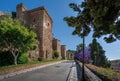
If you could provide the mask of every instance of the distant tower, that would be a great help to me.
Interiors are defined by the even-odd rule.
[[[17,5],[16,12],[16,17],[18,18],[23,22],[25,18],[24,19],[25,15],[25,11],[27,11],[27,8],[21,3]]]
[[[27,9],[23,4],[19,4],[18,3],[16,12],[17,18],[18,18],[23,22],[29,27],[33,26],[36,28],[34,29],[37,35],[37,38],[39,42],[38,46],[39,48],[39,58],[42,59],[52,59],[52,38],[53,40],[52,31],[52,24],[53,22],[51,18],[48,13],[44,7],[39,7],[31,10],[27,10]]]
[[[66,45],[61,45],[61,54],[62,58],[66,59]]]
[[[55,51],[59,52],[59,58],[61,58],[61,49],[60,40],[54,38],[53,41],[53,50],[57,50]]]
[[[51,18],[44,7],[42,9],[43,13],[42,11],[43,15],[43,19],[42,23],[43,31],[43,36],[42,34],[43,38],[42,37],[43,40],[43,46],[44,58],[52,58],[52,40],[53,38],[52,34],[53,36],[52,31],[52,24],[53,22]]]

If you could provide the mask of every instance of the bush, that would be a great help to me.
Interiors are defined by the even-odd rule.
[[[104,68],[95,66],[90,64],[86,64],[87,67],[98,76],[103,80],[101,81],[120,81],[120,73],[114,72],[116,71],[109,69],[111,68]]]
[[[38,58],[38,61],[42,61],[43,59],[42,58]]]
[[[0,52],[0,66],[3,66],[12,65],[14,61],[13,62],[14,59],[12,55],[9,51],[2,51],[4,52]]]
[[[26,53],[22,53],[24,54],[20,54],[20,56],[18,58],[18,62],[19,64],[23,64],[28,63],[29,59]]]
[[[65,57],[62,57],[61,60],[65,60]]]
[[[53,52],[53,59],[55,59],[59,57],[59,52],[55,50]]]

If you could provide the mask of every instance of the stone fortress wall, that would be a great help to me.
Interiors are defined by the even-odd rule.
[[[31,10],[27,10],[27,8],[21,3],[22,4],[18,4],[16,8],[16,17],[21,20],[24,25],[28,27],[35,27],[32,29],[36,32],[37,36],[38,44],[37,42],[38,46],[38,47],[39,48],[34,51],[29,51],[28,54],[31,59],[39,58],[42,59],[52,59],[52,52],[53,50],[57,50],[59,53],[60,58],[65,58],[66,55],[63,54],[66,54],[66,47],[67,46],[63,45],[61,47],[60,42],[58,39],[53,38],[52,29],[53,20],[52,19],[45,8],[43,7],[41,7],[35,8]]]

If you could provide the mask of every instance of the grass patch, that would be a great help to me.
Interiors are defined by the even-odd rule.
[[[29,62],[26,64],[22,64],[14,65],[4,66],[0,67],[0,74],[5,74],[18,71],[21,70],[30,68],[38,66],[47,64],[59,61],[62,61],[58,59],[53,59],[55,60],[47,60],[37,61],[33,61]]]
[[[26,64],[21,64],[15,65],[3,66],[0,67],[0,70],[3,69],[11,68],[23,66],[30,65],[43,63],[47,62],[51,62],[62,61],[58,59],[53,59],[55,60],[47,60],[37,61],[33,61],[29,62]]]

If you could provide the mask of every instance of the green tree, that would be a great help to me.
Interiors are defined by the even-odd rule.
[[[5,17],[0,17],[0,49],[4,50],[9,51],[11,52],[14,58],[14,64],[17,65],[17,61],[18,55],[22,52],[28,51],[29,50],[33,48],[35,40],[36,34],[33,32],[27,29],[26,27],[22,26],[20,22],[18,22],[20,21],[16,19],[12,19],[11,16],[3,16]]]
[[[91,49],[91,58],[93,62],[94,65],[99,66],[105,67],[108,63],[107,57],[105,56],[105,52],[102,47],[97,41],[96,39],[93,39],[92,43],[90,44],[89,45]]]
[[[83,44],[81,43],[82,44],[78,44],[76,47],[76,49],[77,53],[78,53],[83,50]],[[85,45],[84,46],[85,48]]]
[[[80,4],[78,5],[74,3],[70,3],[69,7],[70,6],[76,13],[77,11],[77,16],[66,17],[63,19],[67,22],[68,26],[75,28],[75,29],[72,34],[75,35],[77,35],[83,38],[83,43],[84,45],[84,36],[86,36],[91,32],[89,31],[93,30],[93,37],[98,38],[99,38],[104,35],[104,40],[108,43],[114,42],[116,39],[120,40],[120,26],[119,28],[120,24],[120,19],[118,18],[120,15],[120,0],[85,0]],[[83,79],[84,81],[84,62],[83,60],[83,64],[82,69],[83,67],[82,73]],[[84,50],[84,46],[83,45],[83,50]],[[84,51],[83,52],[84,55]]]
[[[93,30],[93,37],[98,37],[98,38],[104,35],[104,40],[108,43],[114,42],[114,41],[118,39],[119,41],[120,39],[120,18],[119,20],[120,12],[120,0],[87,0],[83,1],[80,5],[74,4],[76,3],[71,3],[70,6],[74,11],[78,13],[78,15],[77,16],[65,17],[64,19],[67,23],[70,26],[75,28],[74,32],[72,33],[74,34],[78,34],[80,36],[84,36],[82,35],[87,36],[90,32],[92,28]],[[84,28],[84,32],[83,30]]]

